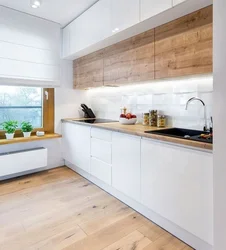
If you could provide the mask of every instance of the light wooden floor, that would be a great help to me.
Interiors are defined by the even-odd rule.
[[[6,182],[0,184],[0,250],[32,250],[36,249],[47,250],[73,249],[78,250],[189,250],[192,249],[127,206],[72,171],[65,167],[24,177]]]

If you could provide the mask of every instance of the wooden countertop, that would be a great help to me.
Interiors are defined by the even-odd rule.
[[[13,144],[18,143],[31,142],[33,141],[46,140],[59,138],[63,137],[59,134],[55,134],[57,133],[53,134],[46,134],[43,136],[32,136],[27,138],[23,137],[17,137],[11,140],[4,139],[0,139],[0,146],[3,145]]]
[[[149,138],[163,141],[173,143],[179,144],[191,147],[194,147],[202,149],[211,150],[213,149],[213,145],[209,143],[194,141],[172,137],[169,137],[161,135],[151,134],[145,133],[145,131],[148,131],[161,130],[165,128],[152,127],[150,126],[143,126],[142,124],[128,125],[123,125],[118,122],[108,123],[97,123],[99,124],[83,123],[77,121],[82,120],[87,120],[89,119],[79,118],[68,118],[66,119],[62,119],[62,122],[68,122],[82,125],[86,125],[94,127],[101,128],[108,130],[130,134],[143,137],[144,138]]]

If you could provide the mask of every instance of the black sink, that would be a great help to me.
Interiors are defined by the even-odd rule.
[[[208,138],[203,138],[202,139],[201,134],[208,134],[208,133],[203,131],[186,129],[178,128],[169,128],[171,129],[167,129],[152,131],[145,131],[145,133],[148,133],[153,134],[166,136],[179,138],[184,139],[197,141],[209,143],[212,143],[212,137]]]

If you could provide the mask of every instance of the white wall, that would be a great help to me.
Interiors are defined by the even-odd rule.
[[[209,120],[212,115],[212,103],[213,81],[212,76],[200,76],[202,77],[178,79],[166,81],[160,81],[142,85],[121,87],[117,88],[106,88],[92,89],[87,92],[88,98],[97,117],[106,118],[119,119],[120,107],[127,107],[129,111],[133,112],[137,115],[140,122],[142,121],[142,113],[147,112],[152,109],[156,109],[168,116],[168,125],[172,126],[199,129],[203,129],[204,123],[204,110],[202,104],[196,101],[190,105],[187,111],[185,110],[185,106],[188,99],[192,97],[199,97],[205,101],[207,108],[207,113]]]
[[[214,94],[213,98],[214,102],[214,148],[213,152],[214,160],[214,225],[214,250],[226,250],[226,194],[225,196],[226,189],[226,158],[225,154],[226,148],[226,132],[225,128],[226,120],[226,85],[225,81],[226,71],[226,45],[225,47],[226,35],[225,29],[226,17],[225,13],[226,7],[226,0],[214,0],[214,54]]]

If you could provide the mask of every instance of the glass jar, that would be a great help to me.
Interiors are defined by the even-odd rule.
[[[157,110],[151,110],[149,116],[149,125],[152,126],[156,127],[157,125]]]
[[[143,124],[144,126],[148,126],[149,124],[149,113],[143,113]]]
[[[158,127],[165,127],[166,125],[166,117],[163,115],[158,115],[157,126]]]

